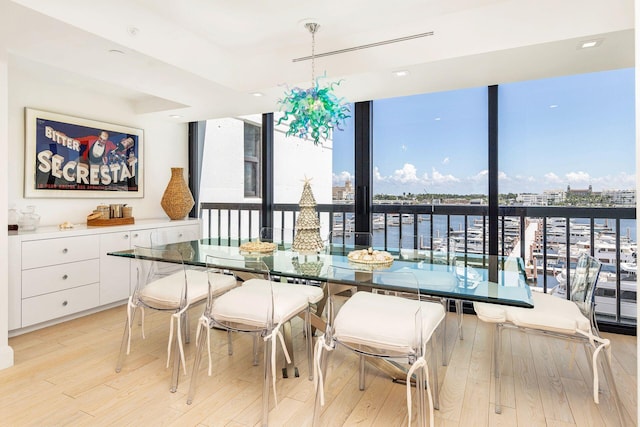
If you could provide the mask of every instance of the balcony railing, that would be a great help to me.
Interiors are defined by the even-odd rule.
[[[518,255],[526,261],[528,282],[546,292],[564,284],[570,290],[570,270],[580,252],[587,252],[604,262],[596,296],[596,310],[600,324],[611,326],[610,330],[635,331],[636,319],[635,233],[637,212],[632,208],[524,207],[501,206],[499,210],[499,250],[501,255]],[[487,254],[488,250],[488,207],[484,205],[383,205],[373,204],[371,229],[374,236],[374,246],[383,249],[403,248],[464,251]],[[220,244],[229,244],[238,238],[255,238],[259,232],[261,203],[202,203],[200,207],[204,236],[217,239]],[[347,239],[353,230],[353,204],[321,204],[316,206],[321,226],[321,235],[324,239],[330,231]],[[299,208],[297,204],[275,204],[272,227],[294,229]]]

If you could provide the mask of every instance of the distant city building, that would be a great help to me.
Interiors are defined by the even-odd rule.
[[[445,205],[467,205],[471,203],[468,199],[458,198],[447,198],[449,199],[444,199],[440,202]]]
[[[521,193],[516,196],[516,203],[526,206],[547,206],[562,205],[571,197],[599,197],[602,204],[607,205],[634,207],[636,203],[636,190],[623,190],[613,189],[600,192],[595,192],[591,186],[587,189],[571,189],[569,185],[566,192],[562,190],[545,190],[543,194],[529,193]]]
[[[566,199],[566,192],[560,189],[555,190],[545,190],[542,195],[546,197],[546,205],[555,205],[564,203]]]
[[[516,200],[519,204],[527,206],[549,206],[561,204],[565,201],[566,197],[565,191],[561,190],[545,190],[542,194],[530,193],[521,193],[517,195]]]
[[[603,198],[609,199],[610,203],[618,206],[622,206],[635,207],[636,203],[636,190],[619,190],[615,189],[613,190],[603,190],[602,193]]]
[[[588,189],[571,189],[570,185],[568,185],[566,195],[567,193],[567,197],[575,196],[576,197],[586,197],[591,196],[598,195],[601,193],[597,192],[593,192],[592,185],[589,185]]]
[[[522,193],[517,195],[516,202],[525,206],[548,206],[548,195],[546,194]]]
[[[332,196],[333,200],[339,200],[354,201],[354,191],[350,180],[346,180],[344,186],[332,186]]]

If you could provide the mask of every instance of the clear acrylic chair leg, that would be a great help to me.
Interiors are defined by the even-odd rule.
[[[322,409],[320,398],[320,393],[323,392],[319,388],[322,385],[318,384],[318,389],[316,392],[314,408],[313,416],[312,425],[316,427],[321,425],[320,422],[320,417]],[[321,355],[320,365],[319,367],[321,372],[317,375],[322,376],[324,384],[326,383],[327,377],[327,368],[329,352],[324,350]]]
[[[305,330],[307,349],[308,374],[308,378],[311,382],[313,379],[313,339],[311,331],[310,312],[309,307],[305,313]]]
[[[124,358],[127,352],[127,348],[129,340],[129,335],[130,323],[128,322],[134,323],[134,318],[136,310],[134,309],[132,310],[127,304],[127,311],[131,310],[130,314],[125,322],[124,331],[122,339],[120,351],[116,365],[116,371],[118,374],[121,370],[123,364]]]
[[[494,366],[495,388],[495,413],[500,414],[501,412],[501,366],[500,362],[501,352],[501,340],[502,326],[499,322],[496,326],[494,333]]]
[[[463,333],[463,301],[461,300],[455,300],[455,304],[458,323],[458,335],[460,340],[464,340]]]
[[[270,390],[272,382],[271,377],[276,374],[272,372],[271,363],[271,347],[273,343],[271,339],[267,339],[264,343],[264,378],[262,398],[262,426],[267,427],[268,425],[269,404]]]
[[[602,359],[602,363],[606,381],[607,381],[609,388],[612,401],[613,400],[620,423],[621,427],[626,425],[623,411],[621,405],[619,396],[613,375],[611,367],[611,362],[610,353],[605,350]]]
[[[359,390],[364,392],[365,388],[365,356],[361,354],[359,356]]]
[[[174,357],[172,372],[170,388],[170,393],[175,393],[177,390],[179,374],[180,374],[180,367],[181,362],[179,342],[180,338],[180,331],[177,331],[174,338],[174,342],[173,359]]]
[[[258,333],[254,333],[253,336],[253,366],[258,366],[259,364],[259,359],[258,361],[259,353],[259,342],[260,334]]]
[[[436,349],[437,345],[435,341],[434,337],[432,337],[430,345],[431,345],[429,366],[430,372],[430,377],[432,386],[433,402],[434,409],[439,409],[439,383],[438,379],[437,358],[437,353]]]
[[[197,327],[200,329],[198,339],[196,345],[196,352],[192,369],[192,373],[188,395],[187,400],[187,404],[191,404],[194,397],[197,380],[199,373],[199,369],[202,356],[202,352],[207,341],[207,328],[201,324]]]
[[[232,333],[229,329],[227,332],[228,356],[229,354],[229,356],[233,355],[233,350]]]

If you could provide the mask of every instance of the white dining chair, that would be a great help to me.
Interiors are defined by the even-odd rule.
[[[480,321],[495,324],[494,339],[494,374],[496,379],[495,396],[495,413],[501,413],[501,337],[504,328],[515,328],[525,332],[580,342],[584,347],[587,357],[591,362],[591,369],[593,376],[593,400],[599,404],[599,386],[598,359],[602,362],[607,383],[621,423],[625,426],[620,406],[620,402],[610,365],[611,353],[610,341],[600,336],[595,319],[594,304],[594,293],[602,263],[587,254],[582,254],[578,260],[574,273],[571,277],[569,299],[559,298],[548,293],[532,292],[533,308],[514,307],[474,301],[474,308]]]
[[[422,301],[416,277],[409,272],[362,271],[334,266],[330,268],[328,283],[329,299],[327,310],[327,325],[325,334],[317,339],[315,351],[315,367],[316,398],[313,423],[320,426],[321,408],[325,404],[324,386],[327,376],[326,367],[328,354],[339,345],[352,351],[359,355],[359,389],[365,390],[365,357],[386,359],[404,359],[408,365],[407,378],[407,410],[410,425],[412,417],[411,379],[415,373],[418,415],[418,426],[432,425],[434,418],[433,410],[439,406],[436,355],[434,350],[435,332],[445,317],[444,307],[439,303]],[[345,284],[369,283],[396,289],[401,292],[413,293],[413,298],[360,291],[346,300],[339,310],[332,284],[338,284],[340,288]],[[430,353],[431,363],[426,362],[426,353]]]
[[[229,259],[211,256],[207,256],[208,275],[212,280],[223,271],[238,271],[249,272],[253,277],[245,281],[242,285],[223,292],[216,292],[211,286],[204,312],[200,319],[197,335],[197,347],[187,400],[187,404],[191,404],[194,398],[202,352],[205,346],[208,348],[209,362],[208,375],[212,374],[211,344],[210,331],[213,328],[236,332],[249,333],[264,339],[264,378],[262,400],[262,426],[268,425],[270,388],[274,393],[274,401],[277,406],[275,363],[277,342],[280,341],[286,359],[290,362],[289,349],[285,346],[281,329],[284,324],[300,314],[304,315],[304,329],[307,342],[308,368],[312,379],[312,341],[309,313],[311,304],[323,298],[323,290],[317,287],[276,281],[271,280],[270,271],[265,262],[257,258]],[[256,345],[254,347],[254,364],[257,363]]]
[[[141,320],[140,324],[142,337],[145,338],[144,325],[144,309],[150,309],[170,313],[169,324],[169,336],[167,348],[167,368],[170,363],[172,348],[176,351],[170,387],[170,392],[175,392],[178,384],[179,368],[180,362],[186,375],[186,368],[183,344],[183,336],[187,330],[185,321],[187,310],[194,305],[206,300],[208,292],[207,276],[198,271],[186,269],[183,260],[183,255],[178,250],[159,247],[146,247],[136,246],[134,250],[134,259],[136,274],[136,286],[128,300],[127,307],[127,316],[120,351],[116,365],[116,372],[121,372],[125,355],[130,354],[132,329],[136,312],[140,311]],[[231,287],[236,285],[235,280],[231,279],[218,283],[222,287]]]

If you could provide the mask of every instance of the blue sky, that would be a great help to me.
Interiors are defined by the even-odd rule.
[[[544,190],[593,187],[596,192],[605,189],[635,189],[635,133],[634,68],[499,85],[499,153],[500,192],[529,192],[540,193]],[[473,88],[461,90],[374,101],[374,193],[400,194],[404,192],[454,193],[458,194],[487,193],[487,88]],[[353,174],[353,119],[345,124],[344,132],[335,132],[333,163],[334,185],[340,185]]]

